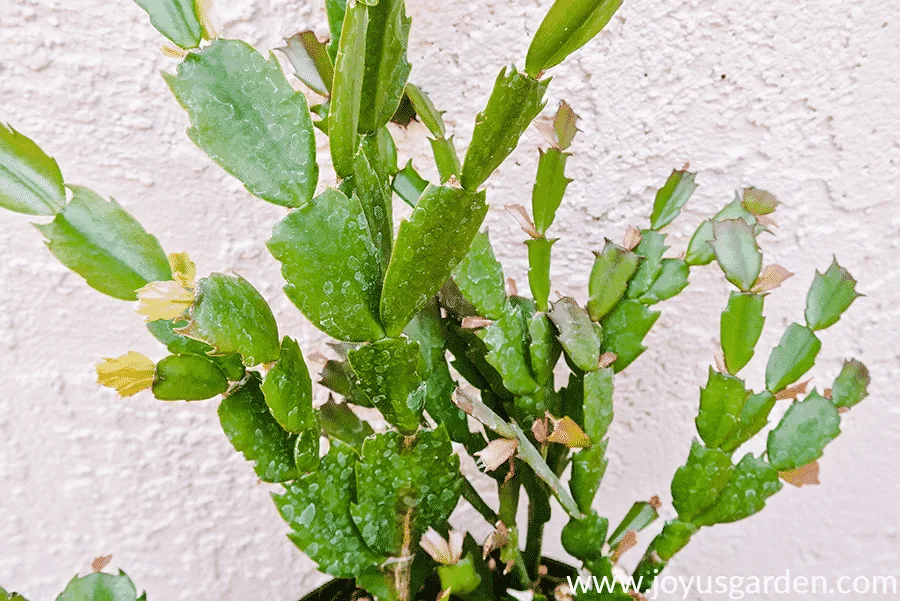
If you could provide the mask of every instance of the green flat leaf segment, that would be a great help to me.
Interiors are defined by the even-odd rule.
[[[488,349],[485,359],[503,377],[503,386],[514,395],[529,395],[536,392],[539,387],[529,367],[528,331],[529,327],[528,316],[521,308],[508,303],[500,318],[488,327],[478,332]]]
[[[276,225],[267,246],[275,258],[282,263],[282,275],[286,281],[285,292],[292,301],[315,326],[338,340],[357,341],[376,340],[384,336],[379,317],[378,307],[381,283],[381,272],[377,250],[372,239],[363,207],[356,197],[349,198],[339,191],[328,188],[310,203],[293,211]]]
[[[174,330],[184,328],[189,324],[185,321],[158,320],[147,323],[148,329],[157,340],[166,346],[169,352],[175,355],[191,354],[200,356],[215,363],[230,381],[239,381],[244,377],[245,367],[239,354],[221,355],[209,355],[215,351],[210,345],[179,334]]]
[[[730,374],[737,374],[750,360],[754,354],[756,345],[762,332],[765,320],[763,314],[764,296],[748,293],[732,292],[726,309],[722,314],[720,325],[720,338],[726,366]]]
[[[612,367],[617,373],[624,369],[642,354],[646,348],[642,343],[644,338],[660,316],[660,312],[653,311],[638,300],[623,300],[601,321],[604,337],[602,351],[616,353],[617,358]]]
[[[607,431],[613,420],[613,396],[614,386],[613,377],[614,373],[611,368],[603,368],[584,374],[583,397],[584,431],[595,445],[606,438]]]
[[[373,434],[373,430],[367,422],[361,420],[352,410],[347,403],[336,403],[331,397],[328,402],[319,407],[317,414],[323,430],[331,439],[340,441],[352,448],[359,454],[363,442],[366,437]]]
[[[358,148],[358,130],[360,122],[361,104],[366,64],[366,52],[368,19],[368,7],[360,1],[347,7],[336,58],[329,115],[329,142],[334,169],[339,177],[347,177],[353,174],[354,158]]]
[[[570,155],[554,148],[545,151],[541,149],[536,178],[532,194],[532,211],[537,232],[543,235],[554,221],[556,213],[563,199],[568,184],[572,182],[564,173],[567,159]]]
[[[252,366],[273,361],[279,357],[280,349],[277,324],[270,308],[260,293],[243,277],[214,273],[197,281],[194,304],[191,310],[189,324],[177,332],[211,345],[221,354],[239,353],[247,366]]]
[[[333,78],[333,65],[325,44],[318,39],[313,31],[304,31],[285,39],[286,46],[279,48],[285,55],[293,67],[295,75],[299,79],[315,92],[326,97],[330,95]]]
[[[135,0],[136,4],[148,14],[151,23],[160,33],[182,49],[189,49],[198,47],[202,38],[209,37],[208,33],[204,30],[196,0]]]
[[[715,504],[692,521],[695,525],[706,526],[737,521],[755,514],[764,507],[766,499],[780,490],[782,486],[775,469],[763,460],[747,453],[735,467],[732,477],[722,490]]]
[[[573,455],[571,477],[569,483],[569,489],[579,509],[583,512],[589,512],[594,498],[598,490],[608,464],[606,456],[606,451],[608,444],[608,439],[595,443],[592,447],[579,451]]]
[[[469,251],[453,271],[453,279],[462,294],[472,305],[480,316],[492,319],[498,319],[503,315],[506,302],[505,280],[502,267],[493,252],[487,232],[480,232],[474,237]]]
[[[742,291],[747,292],[755,283],[760,273],[762,265],[762,255],[758,246],[753,228],[742,219],[730,219],[722,221],[714,221],[712,227],[714,237],[711,244],[717,260],[728,281],[735,285]]]
[[[768,423],[768,417],[777,402],[774,395],[766,390],[749,396],[740,414],[738,426],[720,446],[721,449],[732,454],[737,448],[763,429]]]
[[[597,255],[589,278],[589,299],[587,305],[588,312],[593,320],[597,321],[603,318],[619,301],[623,296],[630,280],[637,270],[641,259],[638,255],[606,239],[605,245],[602,252]]]
[[[411,159],[404,168],[397,173],[392,182],[392,188],[403,201],[411,207],[415,207],[419,199],[426,189],[429,184],[414,168]]]
[[[672,172],[664,186],[657,192],[651,217],[651,227],[655,230],[659,230],[672,222],[679,214],[697,187],[695,180],[696,174],[685,171],[676,171]]]
[[[707,446],[711,448],[719,448],[737,428],[742,410],[749,394],[744,385],[743,381],[733,376],[719,373],[710,368],[707,385],[701,390],[700,407],[696,423],[699,434]]]
[[[641,230],[641,241],[633,252],[642,258],[637,270],[628,285],[626,296],[631,299],[639,298],[646,294],[656,280],[662,268],[663,256],[668,247],[665,243],[667,235],[653,230]]]
[[[617,546],[629,531],[639,532],[645,528],[651,523],[656,520],[658,516],[657,510],[650,502],[636,502],[610,536],[609,541],[611,548]]]
[[[268,482],[285,482],[301,476],[295,464],[294,448],[296,436],[284,431],[271,414],[260,387],[260,377],[253,373],[249,379],[222,401],[218,409],[218,413],[221,425],[233,447],[244,455],[245,459],[254,464],[254,470],[261,480]]]
[[[473,191],[477,189],[506,158],[517,145],[520,137],[546,104],[542,100],[550,80],[540,82],[511,68],[508,72],[505,67],[498,76],[485,109],[477,115],[473,135],[464,160],[461,181],[463,188]]]
[[[556,337],[555,329],[546,314],[538,313],[531,318],[528,328],[530,367],[535,380],[542,387],[552,379],[554,370],[563,349]]]
[[[731,479],[734,469],[730,456],[721,450],[707,448],[694,439],[686,464],[677,470],[672,481],[671,488],[674,506],[680,519],[687,522],[692,521],[705,510],[714,505],[724,487]]]
[[[798,380],[813,366],[817,355],[821,347],[821,343],[812,330],[797,323],[792,323],[786,330],[777,346],[770,355],[766,370],[766,388],[773,393],[777,393]]]
[[[838,321],[843,313],[860,294],[855,291],[856,281],[847,270],[840,266],[835,259],[828,269],[824,274],[817,273],[808,293],[805,312],[805,316],[808,327],[814,331],[825,329]]]
[[[347,0],[325,0],[326,14],[329,26],[330,34],[330,39],[327,50],[333,63],[336,59],[337,53],[339,47],[344,19],[346,12],[346,6]]]
[[[351,365],[359,381],[360,388],[387,420],[405,434],[413,434],[421,424],[424,398],[416,392],[422,382],[418,370],[420,356],[419,343],[403,338],[389,338],[362,346],[349,352],[348,357]]]
[[[822,456],[825,446],[840,434],[840,416],[834,404],[814,391],[802,401],[797,401],[791,404],[779,423],[769,434],[767,442],[767,450],[769,461],[778,472],[792,470],[808,464]]]
[[[319,469],[288,484],[283,495],[273,495],[273,499],[281,515],[294,531],[287,536],[316,563],[321,571],[337,578],[351,578],[375,568],[385,559],[367,547],[353,521],[350,512],[355,482],[354,466],[356,454],[350,447],[338,441],[332,441],[329,451],[322,459]]]
[[[466,254],[487,212],[484,192],[474,193],[459,189],[431,185],[424,191],[409,219],[400,225],[391,260],[386,273],[380,308],[382,321],[389,336],[397,336],[421,307],[437,293]]]
[[[568,56],[583,46],[596,36],[610,20],[622,3],[622,0],[556,0],[540,25],[530,45],[526,59],[526,72],[534,78],[542,72],[560,63]]]
[[[748,211],[742,203],[741,198],[737,197],[710,220],[703,221],[690,240],[684,260],[690,265],[705,265],[710,263],[716,258],[711,243],[714,237],[713,228],[713,222],[734,219],[742,219],[753,228],[756,235],[760,234],[764,228],[758,224],[756,216]]]
[[[546,311],[551,288],[550,269],[552,245],[558,240],[543,237],[525,240],[528,251],[528,259],[529,263],[528,278],[531,292],[539,311]]]
[[[393,240],[392,195],[388,174],[379,170],[379,157],[373,156],[375,149],[372,145],[362,144],[355,158],[355,172],[352,178],[344,181],[351,184],[365,213],[367,225],[373,242],[378,253],[381,269],[386,270],[390,258]]]
[[[404,0],[380,0],[367,7],[368,21],[365,48],[365,66],[362,87],[362,96],[365,100],[360,106],[359,129],[361,133],[373,133],[380,127],[388,123],[400,104],[411,68],[406,56],[411,20],[406,16]]]
[[[592,322],[585,310],[580,307],[575,300],[569,297],[564,297],[553,304],[547,315],[557,328],[559,341],[568,358],[580,369],[584,371],[592,371],[598,369],[601,343],[603,342],[603,332],[601,328]]]
[[[145,231],[140,224],[113,199],[106,200],[87,188],[72,186],[72,199],[49,223],[34,225],[44,235],[48,247],[61,263],[84,278],[89,286],[112,297],[124,300],[136,300],[136,290],[153,281],[170,280],[172,276],[168,260],[157,239]]]
[[[284,337],[281,343],[281,351],[278,360],[267,373],[261,388],[264,394],[266,402],[273,416],[286,431],[296,433],[311,430],[316,432],[315,442],[318,449],[318,425],[312,405],[313,396],[311,378],[301,350],[297,342],[289,337]]]
[[[675,258],[666,258],[661,261],[659,272],[647,292],[639,297],[640,302],[650,305],[669,299],[677,295],[687,287],[689,282],[690,267],[681,259]]]
[[[862,401],[868,394],[867,388],[870,381],[869,372],[865,365],[854,358],[844,363],[840,373],[832,385],[831,399],[836,407],[851,407]]]
[[[445,125],[443,119],[443,111],[439,111],[435,106],[426,92],[414,84],[408,83],[406,86],[406,92],[417,114],[430,133],[437,138],[441,138],[445,137],[446,133]]]
[[[56,601],[137,601],[138,597],[135,586],[131,580],[125,573],[120,571],[117,575],[102,573],[93,573],[83,577],[74,577],[68,584],[63,592],[58,596]],[[14,601],[18,600],[25,601],[22,597],[14,594],[10,599]]]
[[[177,75],[163,74],[177,100],[188,112],[192,123],[187,132],[192,141],[229,173],[241,181],[251,194],[280,206],[299,207],[313,198],[318,179],[318,170],[312,121],[304,96],[291,87],[274,55],[267,60],[249,45],[239,40],[216,40],[208,47],[188,54],[177,70]]]
[[[198,355],[186,354],[184,355],[171,355],[161,360],[156,366],[156,371],[152,387],[155,398],[168,401],[177,400],[191,401],[208,399],[225,392],[228,386],[228,380],[226,376],[212,359]]]
[[[376,435],[367,439],[356,467],[356,503],[351,506],[351,514],[364,539],[370,548],[389,556],[400,556],[404,546],[404,523],[409,525],[408,539],[415,546],[429,526],[444,532],[447,520],[458,502],[463,481],[459,473],[459,458],[454,454],[446,431],[440,427],[435,430],[419,432],[411,442],[399,434],[391,432]]]
[[[56,161],[45,153],[37,144],[11,127],[0,124],[0,207],[16,212],[32,215],[54,215],[60,211],[66,203],[66,195],[60,170]]]

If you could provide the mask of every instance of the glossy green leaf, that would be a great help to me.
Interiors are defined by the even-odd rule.
[[[379,166],[379,157],[370,155],[375,149],[370,145],[362,144],[356,157],[353,178],[344,181],[352,183],[352,187],[357,196],[366,216],[366,222],[373,242],[377,251],[382,272],[386,269],[390,258],[393,241],[392,193],[388,174],[375,168]]]
[[[736,198],[715,215],[713,219],[702,222],[690,240],[684,260],[690,265],[707,265],[716,258],[711,243],[714,237],[713,228],[713,222],[741,218],[754,228],[754,233],[759,234],[762,230],[762,226],[758,225],[756,217],[743,206],[740,198]]]
[[[217,40],[203,50],[189,53],[177,70],[177,75],[164,74],[165,79],[179,103],[187,110],[192,123],[187,132],[192,141],[229,173],[241,181],[251,194],[278,205],[289,207],[300,207],[313,197],[318,179],[318,170],[312,121],[304,96],[291,87],[274,55],[268,60],[246,43],[236,40]]]
[[[764,507],[766,499],[780,490],[782,486],[775,469],[763,460],[747,454],[735,467],[732,477],[722,490],[714,505],[692,521],[696,526],[706,526],[737,521],[755,514]]]
[[[779,343],[770,355],[766,370],[766,388],[773,393],[777,393],[796,381],[812,368],[821,346],[821,342],[812,330],[797,323],[793,323],[788,326]]]
[[[462,486],[462,479],[459,473],[459,457],[453,453],[449,437],[444,429],[420,431],[412,441],[397,433],[388,432],[368,438],[363,445],[362,455],[356,467],[356,503],[350,507],[353,518],[369,547],[390,556],[400,556],[404,543],[404,526],[408,525],[407,540],[416,544],[429,526],[445,532],[448,518],[457,504]]]
[[[555,329],[546,314],[538,313],[531,318],[528,328],[530,368],[535,380],[541,387],[552,380],[553,372],[562,351],[562,347],[557,339]]]
[[[32,215],[56,215],[66,203],[66,194],[61,173],[56,161],[45,153],[37,144],[11,127],[0,124],[0,207],[16,212]]]
[[[624,295],[629,282],[637,270],[641,259],[638,255],[606,239],[602,252],[596,255],[588,283],[589,297],[587,305],[588,312],[593,320],[598,321],[604,317],[619,301]]]
[[[824,329],[837,322],[842,314],[860,294],[855,291],[856,281],[847,270],[840,266],[835,259],[826,272],[822,274],[817,272],[807,296],[805,316],[808,327],[814,331]]]
[[[317,564],[320,571],[338,578],[351,578],[374,568],[384,560],[367,547],[350,514],[350,509],[353,498],[356,453],[349,447],[338,441],[333,441],[318,470],[303,476],[287,485],[283,495],[273,495],[273,499],[280,513],[293,530],[288,536],[299,548]]]
[[[55,601],[138,601],[138,596],[135,586],[131,580],[125,573],[120,571],[119,574],[97,573],[92,573],[82,577],[75,576],[67,585],[63,592],[57,597]],[[14,594],[11,599],[25,601],[22,597]]]
[[[634,503],[622,521],[613,532],[610,536],[608,543],[611,547],[615,548],[626,534],[630,531],[639,532],[645,528],[659,517],[656,507],[648,501]]]
[[[647,293],[657,278],[662,268],[663,255],[668,248],[665,242],[667,235],[653,230],[641,230],[641,241],[633,252],[642,258],[638,267],[627,288],[626,295],[628,299],[636,299]]]
[[[327,45],[319,40],[313,31],[304,31],[285,39],[286,46],[279,48],[285,55],[293,67],[295,76],[315,92],[326,97],[330,95],[333,76],[333,69],[332,60],[328,53]]]
[[[123,300],[135,300],[137,290],[152,281],[171,280],[171,272],[167,257],[156,238],[144,230],[140,224],[113,199],[106,200],[87,188],[71,186],[72,198],[50,223],[34,225],[45,237],[48,248],[61,263],[84,278],[89,286],[107,295]]]
[[[614,388],[613,377],[614,373],[611,368],[602,368],[596,371],[585,373],[583,380],[583,394],[584,404],[583,409],[584,431],[595,445],[606,438],[608,429],[613,420],[613,394]]]
[[[252,366],[273,361],[278,358],[280,349],[277,324],[270,308],[260,293],[243,277],[214,273],[198,281],[195,291],[195,299],[189,323],[180,333],[213,346],[219,354],[239,353],[247,366]]]
[[[705,447],[694,439],[686,464],[675,471],[671,486],[673,504],[681,520],[690,522],[715,503],[720,493],[731,479],[734,469],[730,455],[720,450]]]
[[[558,337],[564,351],[573,364],[583,371],[592,371],[597,369],[600,355],[600,348],[604,333],[597,325],[593,323],[587,313],[571,297],[564,297],[553,304],[547,315],[556,327],[558,332]]]
[[[153,394],[157,399],[167,401],[192,401],[209,399],[225,392],[228,386],[228,381],[225,375],[212,360],[198,355],[190,354],[183,355],[171,355],[163,359],[157,364],[152,389]]]
[[[762,332],[765,320],[763,316],[764,295],[748,293],[732,292],[726,309],[722,314],[720,325],[720,338],[726,367],[731,374],[737,374],[750,360],[754,354],[755,346]]]
[[[372,133],[390,121],[400,103],[411,68],[406,56],[410,27],[410,20],[406,15],[404,0],[380,0],[368,7],[368,22],[365,46],[365,67],[362,88],[362,97],[366,100],[361,104],[359,120],[359,131],[365,133]]]
[[[603,543],[605,541],[608,529],[608,520],[592,511],[581,519],[570,519],[561,532],[561,542],[566,552],[580,560],[587,561],[601,556]]]
[[[529,319],[526,313],[516,306],[508,304],[501,316],[488,327],[478,332],[489,351],[485,357],[486,361],[497,370],[502,377],[504,387],[515,395],[528,395],[537,391],[539,387],[533,376],[529,367],[529,354],[528,337]]]
[[[419,199],[429,185],[429,182],[422,178],[413,167],[411,159],[404,168],[396,174],[392,182],[392,188],[405,203],[412,207],[416,206]]]
[[[386,273],[381,301],[381,318],[388,336],[397,336],[410,320],[429,298],[435,295],[449,278],[453,270],[466,254],[487,212],[484,192],[473,193],[457,188],[429,186],[421,196],[410,218],[400,225],[392,257]]]
[[[498,76],[485,109],[477,115],[473,135],[464,160],[461,183],[466,190],[474,191],[495,171],[517,145],[520,137],[544,107],[543,97],[550,80],[538,81],[514,69],[503,68]]]
[[[185,354],[198,355],[213,362],[226,376],[228,380],[235,381],[241,380],[246,372],[240,354],[218,355],[209,355],[215,351],[210,345],[175,332],[176,328],[181,329],[189,324],[185,321],[174,322],[170,320],[158,320],[147,323],[148,329],[158,341],[165,345],[171,354]]]
[[[689,282],[690,267],[682,259],[674,258],[662,259],[659,273],[647,292],[640,296],[639,300],[648,306],[674,297],[686,288]]]
[[[244,455],[245,459],[254,464],[254,469],[261,480],[268,482],[285,482],[301,476],[295,464],[294,448],[296,436],[284,431],[271,414],[260,386],[260,377],[254,373],[239,387],[233,390],[221,402],[218,413],[221,425],[233,447]]]
[[[568,185],[572,180],[567,177],[564,172],[567,159],[571,155],[555,148],[551,148],[545,151],[541,149],[536,178],[532,193],[532,210],[536,231],[543,235],[554,221],[556,213],[561,203]]]
[[[268,371],[261,386],[267,404],[273,416],[286,431],[296,433],[307,431],[315,431],[315,455],[318,460],[318,426],[312,404],[313,399],[312,384],[309,371],[298,343],[290,337],[283,337],[281,344],[281,353],[277,361]]]
[[[657,192],[650,220],[652,229],[659,230],[672,222],[680,213],[682,209],[697,188],[695,181],[696,173],[674,170],[662,188]]]
[[[439,111],[435,106],[426,92],[414,84],[408,83],[406,86],[406,92],[419,118],[429,131],[436,138],[442,138],[446,136],[445,125],[443,119],[443,111]]]
[[[727,280],[745,292],[749,291],[756,281],[760,273],[762,265],[762,255],[758,246],[753,228],[741,219],[731,219],[722,221],[717,221],[712,224],[713,238],[711,244],[717,260]]]
[[[308,204],[292,212],[276,225],[267,246],[275,258],[282,263],[282,274],[286,282],[285,293],[315,326],[338,340],[360,341],[380,339],[384,334],[378,315],[381,271],[377,251],[371,237],[363,207],[356,197],[349,198],[339,191],[329,188]]]
[[[653,311],[637,300],[623,300],[600,322],[602,326],[604,335],[603,351],[615,353],[617,358],[612,367],[617,373],[625,368],[641,355],[647,348],[641,343],[660,315],[660,312]]]
[[[361,103],[366,63],[366,52],[368,19],[368,7],[360,2],[348,5],[340,38],[339,48],[336,56],[329,116],[329,142],[334,169],[340,178],[352,175],[359,140],[357,131],[360,125]]]
[[[318,417],[323,430],[331,439],[338,440],[352,448],[359,454],[364,439],[375,432],[369,424],[358,417],[346,403],[336,403],[332,398],[324,404],[318,408]]]
[[[209,33],[205,31],[200,15],[200,8],[196,0],[135,0],[135,3],[147,13],[154,28],[160,33],[182,49],[190,49],[198,47],[202,39],[211,37]]]
[[[377,133],[362,137],[361,145],[365,150],[367,156],[373,168],[377,173],[385,175],[390,178],[397,174],[399,169],[397,161],[397,149],[389,129],[385,126],[378,129]]]
[[[583,512],[589,512],[595,496],[606,470],[608,463],[606,456],[606,451],[608,444],[608,439],[595,443],[589,448],[580,450],[573,455],[571,475],[569,483],[569,489],[579,509]]]
[[[336,59],[340,43],[343,24],[346,11],[346,6],[347,0],[325,0],[326,15],[329,26],[330,38],[327,48],[330,57],[333,63]]]
[[[496,320],[502,316],[506,305],[506,294],[503,270],[493,251],[487,232],[479,232],[474,238],[466,255],[453,271],[453,280],[464,297],[475,309],[480,316]]]
[[[440,178],[440,183],[445,183],[454,178],[459,180],[461,172],[461,164],[454,146],[452,137],[446,139],[442,138],[428,139],[431,146]]]
[[[364,345],[348,353],[350,363],[359,381],[360,388],[382,414],[386,420],[405,434],[411,434],[417,430],[422,421],[423,399],[415,394],[421,382],[418,372],[419,356],[419,344],[404,338],[391,338]]]
[[[777,402],[774,395],[766,390],[749,396],[741,412],[737,429],[733,431],[727,440],[720,445],[721,449],[729,453],[734,452],[737,448],[763,429],[768,423],[768,417]]]
[[[528,277],[531,292],[539,311],[546,311],[548,307],[548,301],[551,287],[550,274],[551,250],[557,239],[549,239],[541,237],[526,240],[529,264]]]
[[[768,460],[777,471],[789,471],[809,464],[822,456],[826,445],[836,438],[840,433],[840,414],[834,404],[814,391],[803,400],[793,402],[784,415],[779,423],[768,435],[767,444]]]
[[[831,398],[836,407],[852,407],[862,401],[868,394],[868,386],[870,382],[869,372],[866,366],[855,358],[844,363],[840,373],[832,385]]]
[[[742,410],[749,395],[742,380],[733,376],[719,373],[710,367],[706,387],[701,389],[700,398],[700,406],[696,424],[698,432],[706,445],[711,448],[718,448],[737,428]]]
[[[553,4],[534,35],[526,57],[526,72],[534,78],[542,72],[560,63],[568,56],[586,44],[602,30],[622,4],[622,0],[556,0]]]

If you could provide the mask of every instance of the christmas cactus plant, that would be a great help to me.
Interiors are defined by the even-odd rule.
[[[551,294],[552,226],[570,180],[565,173],[577,115],[563,102],[553,116],[541,118],[550,70],[600,32],[619,7],[619,0],[556,0],[535,33],[523,69],[501,68],[462,161],[440,113],[423,89],[411,83],[406,52],[410,26],[402,0],[326,0],[330,42],[308,30],[291,36],[281,50],[317,105],[292,87],[273,53],[268,58],[243,41],[218,37],[208,7],[191,0],[137,0],[169,42],[164,51],[180,63],[164,79],[190,118],[189,137],[254,196],[287,209],[265,245],[281,265],[285,293],[309,321],[335,341],[318,383],[329,391],[327,403],[314,403],[313,376],[298,340],[282,335],[265,299],[244,276],[216,273],[200,277],[186,252],[167,253],[119,204],[83,187],[67,185],[55,161],[22,133],[0,127],[0,205],[42,218],[36,226],[54,255],[98,291],[131,302],[168,354],[156,361],[132,351],[97,364],[98,382],[128,396],[144,391],[162,401],[199,401],[221,397],[218,412],[224,433],[263,481],[281,486],[272,497],[296,545],[339,583],[349,579],[375,599],[406,601],[443,595],[474,601],[500,599],[519,589],[539,597],[564,592],[565,575],[610,576],[622,568],[618,559],[659,516],[660,499],[640,500],[613,525],[593,508],[607,464],[608,430],[613,419],[615,377],[645,351],[643,340],[661,315],[658,306],[687,287],[691,270],[714,263],[733,287],[721,317],[721,350],[698,397],[697,438],[684,448],[685,462],[671,480],[674,515],[650,542],[634,571],[642,591],[699,529],[750,517],[787,483],[800,486],[817,482],[818,458],[840,431],[841,414],[866,397],[867,369],[850,359],[829,389],[807,391],[803,376],[812,368],[821,345],[817,332],[834,325],[858,295],[853,277],[836,262],[812,279],[803,320],[790,325],[768,357],[764,384],[753,389],[738,375],[752,358],[762,330],[766,297],[792,274],[782,266],[764,263],[758,240],[774,226],[775,196],[750,187],[698,227],[684,253],[669,257],[665,231],[697,188],[689,168],[673,171],[656,193],[648,223],[598,242],[583,301]],[[546,136],[534,181],[531,206],[507,205],[526,233],[530,298],[507,282],[482,224],[488,208],[485,184],[533,121]],[[426,182],[410,162],[402,167],[390,131],[415,119],[426,126],[440,182]],[[560,542],[580,564],[570,568],[544,560],[543,536],[554,502],[568,515]],[[492,527],[485,540],[451,528],[448,519],[459,503],[469,503]],[[496,483],[488,501],[459,470],[463,453]],[[739,450],[768,426],[770,413],[779,401],[789,405],[759,455]],[[327,139],[337,185],[321,185],[315,136]],[[590,594],[601,599],[631,599],[621,586]],[[395,229],[394,198],[413,208]],[[381,412],[377,427],[359,418],[359,406]],[[527,496],[527,523],[519,524],[517,514],[523,489]]]
[[[146,601],[147,597],[145,593],[139,596],[134,584],[126,574],[120,570],[118,574],[113,574],[102,572],[111,561],[111,556],[102,556],[94,559],[91,566],[92,570],[88,575],[80,577],[76,576],[71,579],[61,594],[57,597],[55,601]],[[8,592],[0,586],[0,601],[28,601],[25,597],[15,592]]]

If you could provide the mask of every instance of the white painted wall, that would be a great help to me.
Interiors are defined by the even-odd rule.
[[[699,221],[731,198],[735,188],[755,183],[782,198],[777,237],[765,241],[766,256],[798,273],[767,303],[768,328],[748,376],[759,386],[765,356],[788,322],[799,317],[814,268],[825,269],[835,251],[867,294],[824,338],[816,382],[826,386],[846,356],[860,356],[873,370],[872,398],[844,418],[843,433],[822,459],[822,487],[780,492],[762,514],[739,524],[703,530],[672,565],[673,574],[753,574],[898,575],[900,411],[891,384],[900,374],[898,292],[900,129],[900,0],[749,3],[737,0],[631,0],[597,40],[554,73],[549,106],[564,98],[584,117],[569,164],[574,183],[551,233],[562,238],[554,250],[554,288],[583,298],[593,250],[631,224],[644,224],[654,193],[671,169],[690,161],[702,186],[670,234],[674,249],[682,249]],[[294,600],[323,579],[291,544],[263,485],[225,440],[215,417],[215,403],[162,404],[145,395],[123,401],[94,383],[93,363],[131,349],[162,356],[130,307],[93,291],[49,256],[27,219],[1,212],[0,217],[0,336],[4,388],[0,418],[0,582],[37,600],[51,598],[95,556],[110,553],[155,600]],[[323,339],[282,295],[277,267],[262,245],[282,209],[253,198],[186,139],[187,119],[157,73],[176,64],[157,52],[162,40],[129,1],[4,0],[0,17],[0,118],[33,137],[59,160],[67,180],[117,197],[171,251],[190,250],[201,273],[231,269],[248,277],[270,299],[284,332],[298,337],[307,351],[322,349]],[[714,267],[694,272],[691,289],[667,305],[645,355],[619,380],[609,470],[597,507],[617,518],[636,500],[659,494],[668,503],[668,479],[687,454],[700,387],[717,342],[717,322],[729,289]],[[414,24],[410,51],[414,80],[431,92],[463,149],[500,66],[522,59],[549,0],[515,2],[407,0]],[[489,226],[508,274],[525,284],[524,237],[500,207],[529,199],[540,136],[532,130],[491,181]],[[326,31],[320,1],[219,0],[224,33],[267,49],[302,27]],[[397,135],[402,152],[426,168],[428,155],[422,126]]]

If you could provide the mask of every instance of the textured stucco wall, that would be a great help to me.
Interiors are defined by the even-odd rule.
[[[758,387],[765,357],[786,324],[799,317],[814,268],[825,269],[835,251],[868,294],[824,338],[815,382],[830,383],[845,356],[858,355],[873,370],[872,398],[845,417],[842,434],[822,460],[823,487],[784,490],[762,514],[741,523],[704,530],[672,564],[673,574],[866,574],[900,574],[900,484],[895,463],[900,449],[900,410],[890,383],[898,377],[898,283],[900,133],[900,0],[749,3],[737,0],[630,0],[602,36],[554,73],[549,107],[566,98],[583,118],[569,165],[574,181],[554,227],[554,289],[583,298],[592,255],[606,235],[618,239],[628,224],[645,224],[654,191],[672,168],[690,161],[702,185],[669,238],[677,253],[700,220],[730,199],[734,189],[751,183],[772,190],[783,200],[776,237],[765,239],[766,256],[798,273],[767,304],[767,328],[747,376]],[[129,306],[94,292],[50,257],[27,219],[0,212],[0,335],[4,389],[0,403],[0,582],[37,600],[52,598],[74,572],[86,570],[93,556],[110,553],[155,600],[293,600],[325,578],[283,537],[287,530],[255,476],[221,434],[213,403],[161,404],[144,395],[124,401],[93,383],[95,360],[133,349],[158,357],[162,355]],[[116,197],[171,251],[190,250],[201,273],[231,269],[246,275],[273,304],[283,331],[299,338],[309,352],[325,342],[280,292],[280,274],[262,244],[283,210],[251,197],[184,136],[187,120],[157,73],[176,65],[157,51],[162,40],[128,0],[4,0],[0,20],[0,118],[33,137],[59,160],[67,180]],[[700,387],[717,342],[718,318],[729,289],[714,267],[695,271],[688,292],[667,303],[644,356],[619,379],[608,472],[597,507],[618,518],[634,500],[658,494],[669,503],[668,479],[687,454]],[[551,1],[408,0],[413,26],[410,52],[414,79],[429,90],[463,149],[500,66],[523,61],[527,42]],[[523,235],[500,207],[528,201],[540,136],[532,129],[490,183],[488,224],[507,273],[525,285]],[[219,0],[223,33],[269,49],[300,28],[326,29],[320,1]],[[422,126],[397,135],[402,152],[427,170],[428,154]]]

